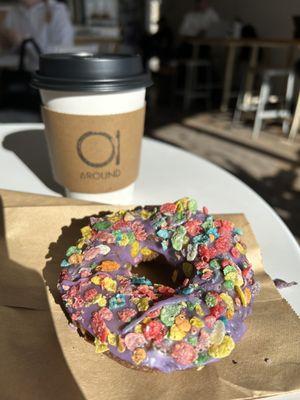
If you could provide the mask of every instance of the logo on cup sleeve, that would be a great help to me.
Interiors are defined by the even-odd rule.
[[[118,130],[115,135],[111,135],[105,132],[87,132],[80,136],[77,141],[77,153],[81,160],[87,165],[94,168],[101,168],[106,166],[110,164],[114,159],[117,166],[120,164],[120,133]],[[89,159],[89,155],[84,151],[84,144],[89,138],[98,139],[105,142],[102,142],[108,144],[109,150],[105,159],[98,162],[94,160]]]

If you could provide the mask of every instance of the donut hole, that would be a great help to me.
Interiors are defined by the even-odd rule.
[[[178,287],[182,283],[184,279],[184,274],[182,273],[182,269],[177,268],[170,264],[163,255],[158,255],[156,258],[150,261],[142,261],[136,268],[132,268],[132,273],[133,273],[141,277],[146,277],[154,283],[158,283],[174,288]]]

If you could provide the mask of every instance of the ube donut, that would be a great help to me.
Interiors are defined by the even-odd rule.
[[[69,247],[61,264],[62,269],[58,286],[65,307],[72,320],[86,337],[94,342],[96,353],[107,353],[128,366],[165,372],[201,367],[229,355],[245,332],[244,320],[250,314],[257,285],[254,281],[252,267],[246,257],[246,247],[240,240],[241,231],[228,221],[212,218],[205,209],[198,211],[196,202],[188,197],[173,203],[118,212],[90,218],[90,225],[81,228],[82,236],[74,246]],[[140,262],[154,259],[161,254],[167,265],[172,267],[173,288],[137,274]]]

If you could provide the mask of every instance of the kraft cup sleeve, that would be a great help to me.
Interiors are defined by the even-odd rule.
[[[45,125],[45,130],[54,176],[56,181],[73,192],[88,193],[104,193],[121,189],[131,184],[137,179],[140,161],[141,143],[144,129],[145,107],[131,112],[113,115],[74,115],[55,112],[46,107],[42,107],[42,114]]]

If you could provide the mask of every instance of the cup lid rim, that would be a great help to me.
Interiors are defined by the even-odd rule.
[[[61,78],[44,77],[37,72],[32,75],[31,85],[38,89],[46,89],[62,91],[99,91],[103,92],[114,91],[112,92],[123,91],[138,88],[148,87],[152,85],[152,80],[148,74],[144,74],[137,77],[134,76],[130,79],[126,78],[113,80],[114,79],[98,80],[88,80],[60,79]]]
[[[88,53],[60,53],[44,54],[40,56],[40,65],[39,70],[34,73],[31,82],[32,86],[38,89],[45,89],[63,91],[80,91],[103,92],[114,92],[131,90],[137,88],[146,88],[152,85],[152,81],[149,73],[144,69],[139,55],[121,54],[107,54],[95,55]]]

